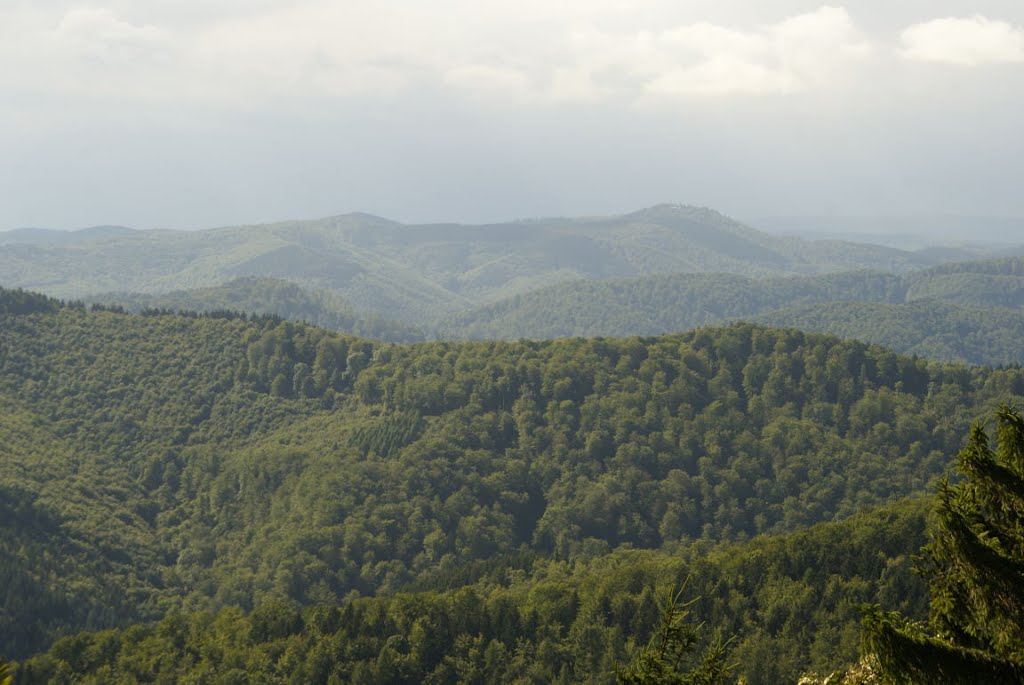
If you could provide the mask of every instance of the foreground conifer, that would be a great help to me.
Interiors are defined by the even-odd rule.
[[[947,478],[937,492],[937,519],[929,543],[923,548],[921,570],[929,579],[931,593],[929,626],[912,622],[897,613],[886,613],[875,607],[865,608],[863,650],[876,656],[884,677],[896,683],[1024,683],[1024,419],[1016,409],[1002,405],[995,413],[998,440],[994,452],[984,426],[973,427],[968,444],[958,455],[957,471],[964,477],[952,485]]]

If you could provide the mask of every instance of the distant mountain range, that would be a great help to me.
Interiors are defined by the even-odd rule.
[[[1024,238],[1024,217],[1002,217],[955,215],[914,215],[908,216],[777,216],[752,219],[750,225],[774,234],[790,235],[814,239],[827,238],[873,243],[906,249],[916,249],[929,246],[957,244],[964,245],[994,244],[1019,245]]]
[[[426,339],[496,339],[655,335],[718,322],[744,320],[851,337],[938,359],[992,365],[1023,363],[1024,257],[989,258],[1014,251],[1002,246],[929,246],[915,250],[831,240],[816,241],[759,232],[706,208],[660,205],[622,216],[551,219],[473,226],[453,224],[407,225],[360,213],[326,219],[195,231],[141,231],[107,225],[73,232],[25,229],[0,234],[0,285],[137,310],[231,310],[274,315],[386,341],[407,342]]]
[[[190,231],[136,231],[120,227],[99,227],[73,232],[27,229],[0,233],[0,285],[22,287],[64,298],[79,298],[107,292],[165,293],[170,291],[217,286],[241,276],[273,277],[340,295],[358,309],[418,325],[550,285],[571,281],[686,273],[737,273],[750,276],[807,275],[870,268],[897,273],[950,261],[993,256],[981,248],[909,251],[874,245],[836,241],[813,241],[758,232],[710,209],[675,205],[660,205],[621,216],[548,219],[474,226],[454,224],[408,225],[361,213],[324,219]]]

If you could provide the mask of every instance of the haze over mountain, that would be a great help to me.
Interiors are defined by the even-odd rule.
[[[905,249],[919,249],[931,246],[965,245],[1003,245],[1019,249],[1024,239],[1024,217],[1004,217],[948,215],[890,216],[822,216],[783,216],[761,217],[749,220],[750,225],[774,234],[790,235],[812,239],[837,239],[885,245]]]
[[[775,236],[754,230],[712,210],[678,205],[660,205],[621,216],[547,219],[475,226],[453,224],[407,225],[360,213],[312,221],[296,221],[195,231],[136,231],[108,227],[65,233],[32,230],[0,234],[0,280],[8,287],[25,287],[68,299],[112,291],[154,293],[219,285],[240,275],[286,279],[307,287],[336,293],[361,310],[420,325],[469,308],[564,281],[676,273],[725,272],[759,275],[820,273],[869,268],[897,272],[985,254],[982,248],[962,248],[943,251],[908,251],[871,245]]]
[[[286,280],[255,277],[240,277],[218,286],[158,294],[128,293],[109,293],[83,298],[84,302],[122,308],[136,312],[156,309],[160,310],[196,312],[241,312],[259,315],[268,315],[301,321],[337,331],[392,342],[413,342],[425,339],[424,333],[414,327],[375,315],[358,311],[338,295],[323,290],[308,290]]]
[[[836,334],[889,346],[896,350],[944,360],[986,364],[1024,364],[1024,348],[1017,342],[1024,333],[1024,258],[1005,258],[985,261],[956,262],[902,274],[861,271],[806,277],[781,277],[752,278],[737,274],[686,274],[597,281],[579,281],[547,287],[450,317],[438,327],[443,337],[479,339],[590,336],[654,335],[723,321],[743,319]]]

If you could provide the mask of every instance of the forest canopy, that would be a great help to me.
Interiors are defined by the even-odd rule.
[[[326,610],[318,635],[333,635],[324,677],[376,679],[393,664],[398,682],[474,668],[511,669],[527,682],[602,680],[645,639],[654,593],[666,580],[699,579],[695,616],[737,637],[735,654],[753,683],[839,666],[856,656],[857,602],[889,602],[913,615],[924,613],[923,593],[908,575],[907,556],[921,545],[921,509],[892,504],[928,490],[972,423],[998,401],[1021,401],[1024,371],[939,364],[836,338],[744,324],[648,338],[397,345],[348,336],[270,316],[135,314],[59,304],[5,290],[0,318],[0,527],[1,657],[22,659],[53,646],[49,656],[26,662],[41,673],[85,674],[104,683],[103,665],[146,649],[149,661],[124,673],[170,674],[201,664],[207,639],[237,641],[230,668],[261,670],[270,658],[278,678],[304,678],[279,659],[322,644],[306,629]],[[422,633],[449,636],[425,657],[411,646],[420,609],[402,609],[402,602],[424,603],[442,623],[461,615],[449,602],[477,606],[475,623]],[[597,580],[613,568],[629,577],[622,606]],[[253,628],[263,611],[277,616],[267,628]]]

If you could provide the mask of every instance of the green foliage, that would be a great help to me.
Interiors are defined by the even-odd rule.
[[[11,315],[48,312],[55,312],[60,305],[58,301],[41,294],[19,289],[12,290],[0,288],[0,315]]]
[[[838,302],[781,309],[754,317],[755,321],[768,325],[789,326],[810,331],[818,331],[880,344],[900,352],[939,360],[991,365],[1011,365],[1024,363],[1024,359],[1019,342],[1024,335],[1024,317],[1020,311],[993,307],[962,306],[936,301],[917,300],[904,304]]]
[[[1024,682],[1024,420],[1016,410],[1004,405],[997,410],[998,444],[993,452],[983,426],[975,424],[967,446],[958,454],[958,470],[963,479],[953,484],[942,482],[937,497],[937,515],[930,542],[923,548],[923,571],[929,579],[931,598],[930,631],[920,624],[911,623],[897,613],[885,613],[870,607],[865,610],[864,649],[876,656],[885,675],[897,682],[965,683],[969,682],[1014,683]]]
[[[520,295],[453,316],[439,327],[444,337],[477,339],[588,336],[655,335],[723,321],[744,319],[770,325],[835,334],[884,345],[904,353],[944,360],[994,365],[1024,363],[1018,341],[1024,333],[1021,312],[1024,302],[1024,258],[950,264],[901,276],[871,271],[841,273],[810,277],[758,278],[727,274],[677,274],[559,284]]]
[[[924,508],[913,502],[791,534],[712,548],[695,544],[674,552],[622,550],[604,556],[563,561],[538,556],[524,569],[518,559],[509,564],[507,572],[443,592],[394,593],[370,598],[353,598],[337,606],[312,606],[298,614],[292,606],[271,600],[246,616],[234,608],[170,616],[161,621],[118,630],[84,633],[60,640],[47,651],[18,665],[21,684],[54,682],[117,682],[109,674],[118,674],[122,681],[190,682],[218,677],[270,683],[381,682],[422,683],[474,682],[575,683],[615,683],[617,663],[624,663],[644,645],[658,646],[662,615],[652,586],[689,579],[687,588],[701,597],[686,607],[696,621],[736,636],[729,646],[737,674],[753,685],[793,682],[805,669],[830,669],[855,657],[858,617],[853,607],[864,601],[902,601],[902,610],[924,615],[926,599],[904,553],[923,541]],[[714,674],[723,663],[712,649],[704,671],[699,658],[696,673]]]
[[[906,577],[906,553],[920,547],[920,519],[901,509],[863,523],[856,513],[926,490],[983,406],[1024,392],[1024,372],[940,365],[833,338],[745,325],[651,338],[397,345],[365,340],[271,317],[144,315],[66,306],[51,311],[0,315],[0,650],[19,660],[54,642],[142,622],[116,634],[131,644],[153,622],[171,621],[123,667],[141,680],[199,664],[201,652],[182,653],[180,621],[196,622],[196,641],[204,642],[202,616],[225,617],[224,642],[269,639],[235,660],[217,661],[218,675],[256,672],[281,658],[270,646],[300,641],[303,660],[316,643],[308,606],[366,607],[368,620],[343,638],[353,655],[333,658],[342,680],[393,678],[486,679],[503,668],[540,682],[612,677],[612,666],[649,638],[657,606],[642,589],[669,576],[695,578],[695,618],[737,637],[734,654],[751,683],[767,683],[848,662],[856,649],[855,603],[886,602],[914,616],[923,596]],[[407,642],[416,631],[398,597],[436,604],[436,621],[455,621],[449,641],[423,650],[434,660],[412,660]],[[102,655],[65,660],[59,649],[32,667],[90,671],[99,682],[111,681],[93,662],[110,664],[103,641]],[[485,630],[468,609],[450,608],[468,583],[477,594],[466,604],[490,606]],[[775,538],[821,521],[861,522]],[[253,633],[251,612],[266,605],[277,608]],[[533,635],[521,650],[513,635]]]
[[[368,455],[372,453],[384,457],[392,456],[419,437],[425,427],[425,423],[419,413],[414,411],[406,411],[387,414],[378,421],[353,431],[350,438],[350,444]]]
[[[708,646],[702,656],[699,665],[693,666],[689,663],[699,642],[699,631],[702,626],[688,622],[689,606],[680,600],[685,586],[667,596],[656,631],[650,642],[636,653],[628,666],[616,668],[616,679],[622,685],[716,685],[724,682],[729,669],[726,659],[726,645],[719,641]]]
[[[930,636],[921,622],[910,622],[897,612],[881,612],[875,607],[863,607],[865,639],[863,649],[874,655],[879,665],[879,677],[882,682],[903,683],[932,683],[944,685],[968,685],[980,682],[995,685],[1016,685],[1024,680],[1024,669],[1020,665],[1001,659],[986,651],[967,647],[953,648],[949,641]]]

